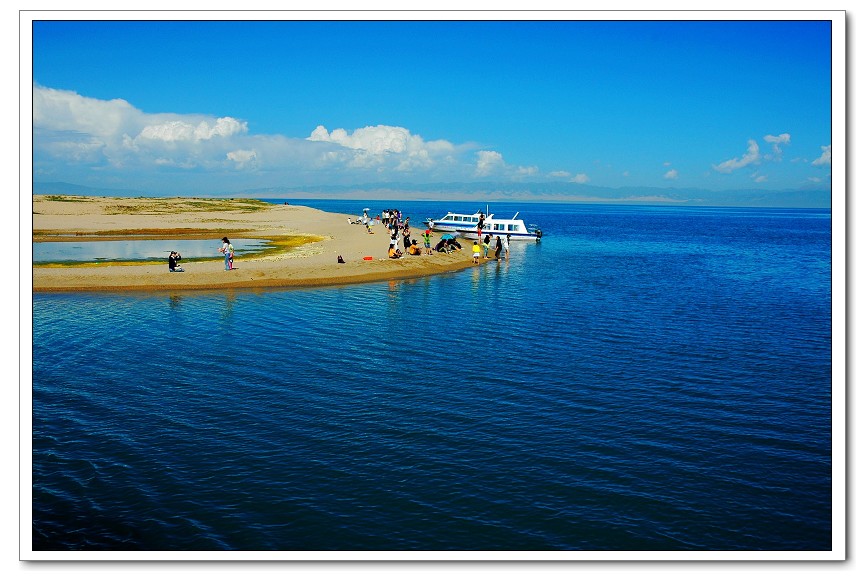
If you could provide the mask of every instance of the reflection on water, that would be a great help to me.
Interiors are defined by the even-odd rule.
[[[33,263],[106,261],[127,260],[167,260],[169,252],[176,250],[183,258],[220,257],[218,250],[222,242],[214,240],[113,240],[106,241],[37,242],[33,244]],[[266,241],[257,239],[239,239],[231,241],[238,255],[261,250],[266,245]]]

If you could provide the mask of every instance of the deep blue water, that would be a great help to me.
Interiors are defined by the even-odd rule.
[[[33,301],[33,550],[310,550],[827,551],[831,549],[831,216],[824,210],[627,207],[543,204],[497,205],[489,209],[505,216],[516,212],[545,231],[541,243],[512,243],[511,260],[447,275],[412,280],[304,290],[173,292],[142,294],[35,294]],[[475,208],[471,204],[417,203],[400,208],[421,218]],[[350,213],[398,204],[306,201],[323,209]]]

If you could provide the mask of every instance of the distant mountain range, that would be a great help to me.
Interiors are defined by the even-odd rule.
[[[33,195],[70,195],[93,196],[134,197],[150,196],[155,197],[159,196],[142,191],[127,189],[118,189],[98,188],[62,182],[33,182]]]
[[[555,183],[489,183],[385,184],[363,184],[352,186],[273,187],[224,192],[185,194],[200,197],[230,197],[308,199],[324,198],[370,200],[397,200],[409,198],[420,200],[515,201],[641,204],[703,206],[831,208],[831,191],[827,189],[809,189],[778,191],[758,189],[715,191],[692,188],[608,188],[583,184]],[[33,194],[133,197],[165,197],[168,195],[137,190],[97,188],[61,182],[33,182]]]

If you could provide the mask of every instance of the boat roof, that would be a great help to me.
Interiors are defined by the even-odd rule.
[[[522,218],[518,219],[519,212],[515,212],[517,213],[511,219],[503,218],[493,218],[494,214],[490,213],[485,215],[485,220],[494,220],[500,222],[523,222]],[[450,215],[455,216],[472,217],[479,216],[480,211],[476,212],[473,214],[469,214],[454,212],[445,212],[445,215],[443,219]]]

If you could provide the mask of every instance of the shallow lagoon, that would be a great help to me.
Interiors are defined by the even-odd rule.
[[[33,244],[33,263],[111,261],[132,260],[136,261],[157,260],[167,260],[170,250],[176,250],[186,259],[220,256],[218,250],[222,243],[217,240],[142,240],[73,241],[63,242],[39,242]],[[238,255],[261,250],[266,246],[267,241],[258,239],[235,239],[232,243]]]

